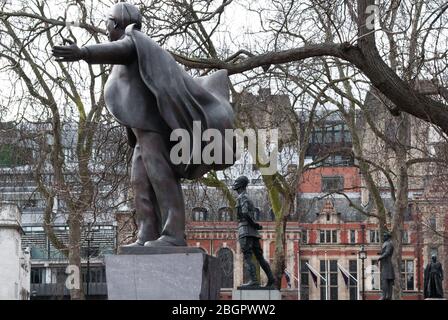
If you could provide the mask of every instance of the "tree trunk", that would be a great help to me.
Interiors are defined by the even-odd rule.
[[[81,262],[81,238],[82,216],[78,212],[74,212],[70,214],[69,223],[69,261],[69,265],[76,270],[79,270],[79,272],[75,272],[71,275],[78,278],[74,282],[79,284],[79,287],[73,286],[75,287],[70,289],[70,296],[72,300],[80,300],[84,299],[82,275]]]
[[[402,234],[404,227],[404,219],[408,206],[408,169],[406,161],[407,157],[406,147],[409,141],[409,116],[402,114],[397,133],[398,143],[396,149],[396,172],[398,172],[397,195],[395,205],[395,212],[392,221],[392,239],[394,246],[394,251],[392,259],[395,274],[394,299],[400,300],[402,296],[402,290],[401,286],[402,280],[401,268],[402,258]]]
[[[274,276],[277,280],[277,285],[280,290],[281,287],[281,283],[283,275],[285,268],[285,260],[286,256],[285,251],[286,218],[282,212],[280,217],[276,215],[275,228],[275,253],[272,267]]]

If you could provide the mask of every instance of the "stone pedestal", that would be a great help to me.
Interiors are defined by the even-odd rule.
[[[276,289],[254,288],[242,288],[238,287],[232,291],[232,300],[281,300],[281,292]]]
[[[147,247],[121,247],[118,255],[105,255],[106,272],[108,295],[108,300],[219,300],[221,270],[218,259],[208,255],[198,248],[182,247],[159,247],[155,248]]]

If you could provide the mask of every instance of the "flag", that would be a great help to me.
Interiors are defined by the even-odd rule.
[[[343,268],[338,264],[338,269],[339,269],[341,273],[343,278],[346,285],[347,286],[348,286],[350,278],[350,274]]]
[[[317,279],[319,275],[307,262],[306,265],[307,266],[312,278],[314,283],[317,289],[318,284],[317,286]]]
[[[291,282],[290,273],[288,272],[289,271],[285,269],[284,272],[288,287],[289,288],[291,288]]]

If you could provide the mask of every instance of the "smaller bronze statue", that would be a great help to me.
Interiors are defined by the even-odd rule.
[[[432,255],[431,260],[427,265],[424,271],[424,298],[443,298],[443,271],[441,263],[437,261],[436,255]]]
[[[392,256],[394,248],[391,239],[391,235],[386,231],[383,236],[383,243],[379,258],[380,264],[381,285],[382,295],[381,300],[392,300],[392,290],[395,278],[393,265],[392,264]]]
[[[246,190],[249,181],[246,176],[240,176],[235,181],[232,187],[238,193],[237,204],[238,229],[238,239],[243,253],[244,265],[250,276],[250,281],[242,285],[243,288],[254,287],[260,286],[259,282],[257,278],[256,267],[251,257],[254,255],[268,278],[268,281],[265,287],[270,289],[274,284],[275,280],[268,262],[264,259],[262,249],[260,245],[260,235],[258,231],[262,229],[262,226],[256,222],[254,216],[255,208],[251,200],[248,198]]]

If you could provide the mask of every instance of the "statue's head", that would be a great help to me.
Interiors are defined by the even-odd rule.
[[[126,27],[131,24],[135,24],[136,29],[141,29],[142,23],[142,16],[138,8],[134,5],[127,3],[121,2],[114,5],[110,10],[108,17],[106,26],[107,30],[107,34],[110,41],[115,41],[120,39],[124,35]]]
[[[384,242],[387,241],[391,239],[391,235],[390,233],[386,231],[386,232],[383,233],[383,240]]]
[[[232,189],[237,191],[238,192],[245,190],[249,182],[249,179],[245,176],[241,176],[237,178],[232,186]]]
[[[434,253],[431,257],[433,263],[434,261],[434,263],[437,262],[437,257]]]

